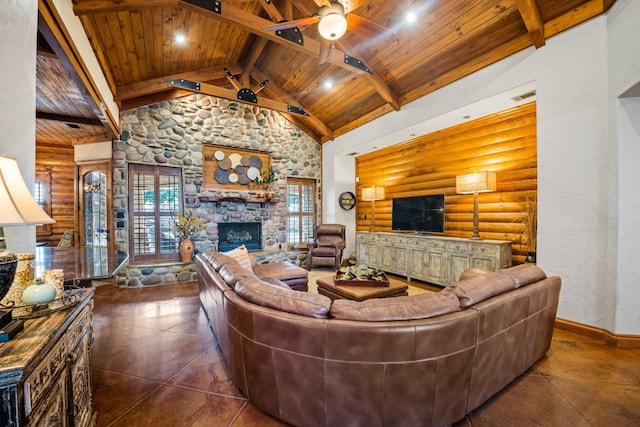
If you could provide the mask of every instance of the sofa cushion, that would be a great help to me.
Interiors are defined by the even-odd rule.
[[[242,267],[249,271],[253,271],[252,268],[251,258],[250,257],[248,251],[244,245],[240,245],[240,246],[229,251],[223,253],[223,254],[232,258],[236,260],[240,265]]]
[[[513,281],[516,288],[530,284],[548,278],[544,271],[534,264],[524,264],[500,270],[499,273],[509,276]]]
[[[459,281],[460,281],[477,277],[482,277],[486,278],[490,276],[494,272],[477,268],[470,268],[463,272],[460,276],[458,280]]]
[[[330,312],[331,317],[344,320],[377,321],[413,320],[429,318],[461,310],[460,303],[456,295],[450,292],[429,292],[419,295],[369,299],[361,302],[344,299],[338,299],[333,302]]]
[[[319,235],[316,240],[316,245],[319,247],[335,247],[339,245],[343,244],[343,238],[339,235]]]
[[[272,286],[283,289],[291,289],[287,284],[280,280],[274,277],[267,277],[262,279],[263,281],[264,282]]]
[[[239,296],[248,301],[258,305],[290,313],[297,314],[309,317],[322,318],[326,318],[331,305],[331,299],[322,295],[302,292],[281,288],[265,283],[255,276],[240,279],[235,285],[235,291]]]
[[[245,278],[250,277],[257,277],[253,273],[240,266],[235,260],[230,260],[232,261],[223,265],[218,272],[221,277],[232,289],[238,281]]]
[[[441,293],[446,291],[454,293],[460,301],[460,308],[464,309],[477,303],[515,288],[514,283],[510,276],[496,272],[486,272],[486,274],[480,274],[455,282],[444,289]]]
[[[233,259],[213,249],[208,249],[210,250],[205,251],[202,255],[214,269],[215,271],[219,271],[222,266],[228,263],[233,260]]]

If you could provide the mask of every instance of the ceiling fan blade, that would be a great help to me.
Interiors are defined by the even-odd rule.
[[[360,7],[366,3],[366,0],[341,0],[340,3],[342,3],[343,7],[344,7],[345,13],[349,13]]]
[[[311,17],[303,18],[295,20],[278,23],[260,28],[260,30],[265,32],[282,30],[297,27],[302,27],[314,24],[320,21],[320,16],[313,16]]]
[[[392,32],[389,29],[375,22],[368,19],[352,13],[347,16],[348,29],[361,35],[368,38],[379,37]]]

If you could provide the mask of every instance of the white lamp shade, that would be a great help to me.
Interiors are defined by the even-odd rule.
[[[470,194],[476,192],[480,193],[483,192],[489,192],[496,191],[496,173],[487,171],[478,173],[456,176],[456,192],[460,194]]]
[[[378,187],[373,186],[369,187],[362,188],[362,195],[361,199],[364,201],[368,201],[383,200],[385,197],[385,191],[384,187]]]
[[[344,35],[347,29],[347,22],[345,16],[337,13],[330,13],[321,19],[318,25],[318,30],[322,37],[329,40],[334,40],[338,39]]]
[[[35,201],[23,180],[16,160],[5,156],[0,156],[0,226],[17,226],[43,224],[51,224],[56,222],[43,211]]]

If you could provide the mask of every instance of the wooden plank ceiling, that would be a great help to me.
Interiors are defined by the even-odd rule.
[[[346,34],[334,42],[325,41],[319,34],[316,23],[298,28],[304,44],[297,44],[262,28],[276,23],[314,16],[328,2],[323,0],[74,0],[74,12],[80,19],[116,100],[123,110],[185,95],[193,91],[180,84],[180,79],[200,83],[199,92],[236,100],[240,89],[247,88],[257,95],[258,105],[280,111],[295,124],[320,143],[330,140],[454,81],[530,46],[542,49],[548,38],[607,11],[615,0],[431,0],[343,0],[349,25]],[[41,48],[38,59],[38,141],[53,144],[65,139],[72,143],[89,142],[103,137],[107,130],[100,126],[95,107],[88,107],[79,86],[65,83],[75,79],[63,59]],[[75,135],[67,124],[74,116],[84,131]],[[412,25],[406,22],[407,12],[413,12],[417,19]],[[187,38],[183,45],[175,40],[178,32]],[[40,8],[46,8],[49,0],[40,0]],[[50,37],[45,37],[50,44],[56,44]],[[364,66],[353,66],[359,60]]]

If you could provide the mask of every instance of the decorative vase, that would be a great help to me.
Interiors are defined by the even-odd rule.
[[[0,300],[0,305],[10,306],[20,303],[24,290],[33,282],[34,276],[34,261],[35,255],[26,253],[27,254],[17,254],[17,265],[13,281],[6,296]]]
[[[18,262],[16,255],[8,251],[0,252],[0,301],[7,294],[12,284],[17,266]]]
[[[536,263],[536,252],[528,252],[528,255],[525,260],[526,263]]]
[[[184,262],[191,262],[193,257],[194,249],[194,245],[191,239],[192,238],[186,238],[181,242],[180,247],[180,253],[181,261]]]
[[[22,296],[23,303],[26,305],[45,304],[54,300],[56,296],[56,287],[39,279],[25,289]]]

